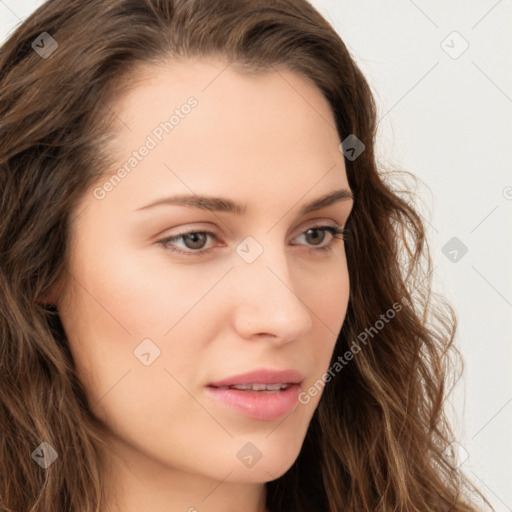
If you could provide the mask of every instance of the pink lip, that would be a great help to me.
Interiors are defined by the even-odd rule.
[[[216,387],[246,384],[276,384],[280,383],[287,384],[287,383],[298,384],[304,380],[304,376],[296,370],[290,369],[279,371],[262,368],[243,374],[238,375],[214,382],[210,383],[209,386]]]
[[[296,407],[300,390],[300,383],[305,379],[300,372],[294,370],[274,371],[267,369],[261,369],[235,376],[212,383],[204,388],[208,394],[239,413],[253,419],[269,421],[279,418],[290,412]],[[230,389],[218,389],[221,387],[244,384],[289,384],[288,388],[278,391],[271,392]]]

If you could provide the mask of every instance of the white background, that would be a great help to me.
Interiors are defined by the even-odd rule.
[[[417,190],[426,209],[422,209],[434,262],[434,290],[445,295],[455,307],[459,322],[456,343],[464,356],[465,372],[451,396],[450,413],[460,446],[459,457],[469,456],[461,466],[475,483],[482,489],[497,511],[512,511],[512,342],[511,226],[512,222],[512,192],[511,153],[512,131],[511,0],[452,1],[398,0],[379,1],[313,0],[314,4],[337,30],[371,84],[379,109],[378,153],[384,170],[392,165],[411,171],[426,185]],[[0,0],[0,42],[43,1],[33,0]],[[441,250],[452,237],[457,237],[469,250],[454,263]]]

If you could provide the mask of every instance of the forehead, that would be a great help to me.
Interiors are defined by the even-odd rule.
[[[181,61],[166,61],[156,65],[142,67],[134,78],[130,90],[113,104],[112,109],[119,119],[118,133],[123,142],[152,133],[155,128],[167,121],[173,121],[172,136],[166,137],[164,143],[171,145],[193,132],[197,135],[197,146],[212,140],[217,144],[223,141],[229,146],[231,140],[222,136],[229,135],[233,138],[241,139],[246,135],[250,146],[250,139],[256,141],[266,135],[269,143],[282,146],[284,151],[286,143],[306,139],[311,141],[310,147],[323,141],[327,144],[338,141],[334,118],[329,104],[318,88],[307,78],[282,67],[272,67],[266,72],[250,73],[242,72],[233,64],[210,59]],[[181,113],[190,97],[196,98],[197,106],[190,112]],[[177,114],[180,119],[172,118],[173,114]],[[299,153],[300,147],[296,146],[295,150]]]
[[[266,197],[270,200],[294,196],[296,201],[318,184],[317,194],[348,186],[343,155],[338,148],[339,140],[331,107],[319,89],[309,80],[285,68],[272,68],[266,73],[242,73],[232,64],[221,61],[204,59],[165,63],[141,68],[127,93],[112,104],[112,111],[117,117],[116,137],[112,145],[116,156],[116,163],[109,171],[111,175],[124,166],[126,175],[110,196],[123,197],[138,207],[166,192],[187,193],[193,192],[225,195],[245,195],[249,203],[251,197]],[[144,157],[133,155],[145,146]]]

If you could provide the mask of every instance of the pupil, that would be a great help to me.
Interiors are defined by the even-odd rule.
[[[307,231],[306,235],[307,237],[309,233],[314,232],[318,234],[321,230],[318,228],[312,228]],[[312,242],[315,246],[315,244],[320,244],[323,240],[325,236],[325,234],[326,233],[322,232],[324,234],[320,236],[320,240],[317,240],[317,242],[315,242],[314,237]]]
[[[188,248],[193,249],[201,249],[204,244],[205,233],[193,233],[191,234],[186,235],[185,240],[192,240],[192,246],[187,245]]]

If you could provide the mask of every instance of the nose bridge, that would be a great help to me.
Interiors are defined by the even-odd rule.
[[[272,334],[280,338],[290,340],[299,336],[313,325],[309,309],[298,295],[296,289],[298,275],[290,271],[289,258],[286,252],[286,247],[277,236],[260,236],[258,241],[255,237],[249,236],[237,246],[236,280],[240,287],[238,293],[238,302],[241,306],[236,317],[240,321],[239,326],[246,336],[253,334],[262,333]]]

